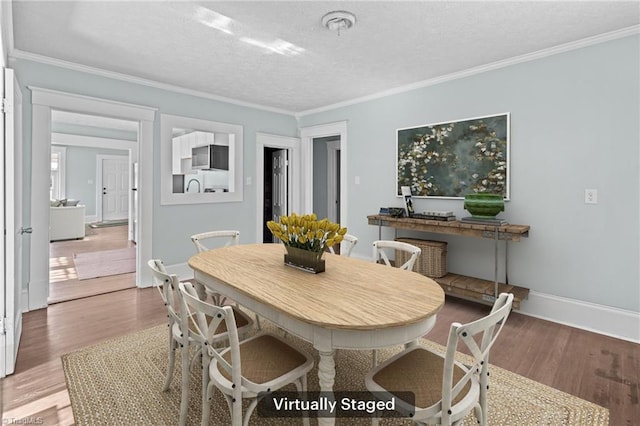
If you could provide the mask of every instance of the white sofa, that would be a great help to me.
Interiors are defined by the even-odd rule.
[[[76,206],[68,206],[50,207],[50,241],[55,241],[71,239],[82,239],[85,235],[85,205],[78,205]]]

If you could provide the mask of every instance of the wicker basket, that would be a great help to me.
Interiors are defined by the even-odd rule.
[[[420,248],[422,252],[416,261],[413,270],[428,277],[439,278],[447,274],[447,242],[434,241],[408,238],[397,238],[395,240],[411,244]],[[396,262],[402,264],[408,260],[410,254],[397,250],[396,253]]]

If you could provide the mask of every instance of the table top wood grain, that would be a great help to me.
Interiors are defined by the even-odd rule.
[[[189,265],[196,273],[210,276],[219,282],[259,302],[301,321],[326,328],[357,330],[371,330],[405,326],[435,315],[444,306],[444,293],[440,286],[430,278],[416,273],[339,255],[325,254],[326,271],[317,275],[284,265],[285,246],[278,244],[243,244],[202,252],[190,258]]]

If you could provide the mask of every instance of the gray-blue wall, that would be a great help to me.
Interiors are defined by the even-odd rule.
[[[355,249],[356,255],[368,256],[370,243],[378,237],[378,229],[367,224],[366,216],[377,212],[381,206],[401,205],[401,200],[395,196],[396,129],[506,112],[511,113],[511,198],[503,215],[510,223],[531,225],[530,238],[509,245],[509,279],[511,283],[544,293],[640,312],[639,244],[640,148],[640,37],[633,36],[487,72],[379,99],[305,116],[300,119],[301,127],[344,120],[348,121],[347,167],[349,231],[361,239]],[[473,238],[430,236],[434,239],[449,241],[449,269],[454,272],[493,279],[493,242]],[[416,199],[416,210],[452,210],[459,216],[466,216],[462,200]],[[597,188],[599,203],[591,206],[583,203],[586,188]],[[393,238],[393,231],[385,230],[383,237]],[[354,184],[356,175],[360,178],[360,185]]]
[[[128,158],[128,151],[97,148],[90,148],[74,146],[68,146],[66,152],[66,165],[65,182],[66,186],[65,191],[67,199],[79,200],[81,204],[85,205],[85,216],[96,216],[96,179],[97,155],[120,155]]]
[[[32,86],[140,105],[150,106],[158,109],[154,126],[153,239],[152,253],[154,257],[162,258],[169,265],[185,262],[195,251],[189,236],[210,229],[236,229],[240,231],[244,242],[253,242],[255,238],[256,193],[254,185],[244,185],[244,202],[165,206],[160,206],[160,114],[164,113],[195,118],[243,125],[244,132],[244,175],[255,179],[256,162],[256,132],[261,132],[289,136],[297,136],[297,123],[294,116],[257,109],[160,89],[25,60],[17,60],[10,65],[15,69],[24,95],[23,127],[24,133],[25,182],[30,182],[31,130],[31,92],[27,86]],[[25,223],[30,223],[30,188],[26,186],[24,195],[25,205]],[[29,253],[28,242],[25,246],[25,254]]]
[[[401,205],[401,200],[395,196],[395,137],[398,128],[506,112],[511,112],[511,198],[503,215],[511,222],[531,225],[530,238],[509,245],[509,281],[539,292],[640,312],[640,228],[640,154],[639,150],[640,130],[640,37],[633,36],[358,104],[295,118],[290,116],[172,92],[22,60],[13,64],[24,92],[25,183],[30,181],[31,117],[29,85],[156,107],[160,112],[244,125],[244,177],[254,175],[256,131],[296,137],[298,127],[348,120],[347,176],[349,232],[361,238],[354,254],[369,257],[370,242],[377,238],[377,228],[367,225],[366,216],[377,212],[380,206]],[[205,229],[237,228],[251,242],[255,233],[255,187],[247,185],[242,203],[165,206],[159,204],[160,180],[154,180],[153,254],[171,264],[184,262],[194,251],[187,236]],[[449,270],[463,274],[493,278],[493,245],[489,240],[449,237]],[[461,200],[416,199],[416,210],[452,210],[459,216],[465,215]],[[159,175],[159,115],[155,124],[154,177]],[[598,189],[599,205],[584,204],[584,189]],[[27,186],[24,196],[26,218],[30,211],[30,192]],[[392,231],[386,229],[384,237],[393,237]],[[357,175],[362,183],[354,184]]]

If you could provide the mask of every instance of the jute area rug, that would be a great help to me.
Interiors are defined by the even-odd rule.
[[[161,392],[167,363],[168,326],[162,325],[64,355],[62,361],[76,425],[177,425],[180,402],[180,355],[176,360],[177,368],[170,391]],[[489,425],[608,425],[609,413],[607,409],[494,366],[490,366]],[[363,377],[371,365],[371,351],[356,351],[338,350],[336,354],[336,369],[335,390],[365,390]],[[190,403],[188,417],[188,425],[200,425],[201,409],[201,369],[197,363],[190,370]],[[220,393],[216,392],[211,406],[210,425],[230,425],[229,409]],[[302,423],[300,419],[261,418],[255,410],[250,425],[289,425]],[[366,418],[337,418],[336,425],[371,425],[371,420]],[[309,374],[309,390],[318,390],[317,368]],[[289,335],[289,341],[313,354],[311,345]],[[382,361],[403,348],[396,347],[378,351]],[[389,425],[411,424],[400,419],[386,419],[380,424]],[[471,413],[465,420],[464,425],[476,425],[475,418]],[[441,346],[423,339],[422,344],[441,350]],[[263,320],[263,328],[274,332],[275,326]],[[313,418],[311,424],[317,424]]]
[[[136,251],[136,247],[126,247],[128,248],[82,253],[74,253],[73,258],[77,274],[78,280],[84,280],[93,278],[117,275],[126,273],[135,272]]]

